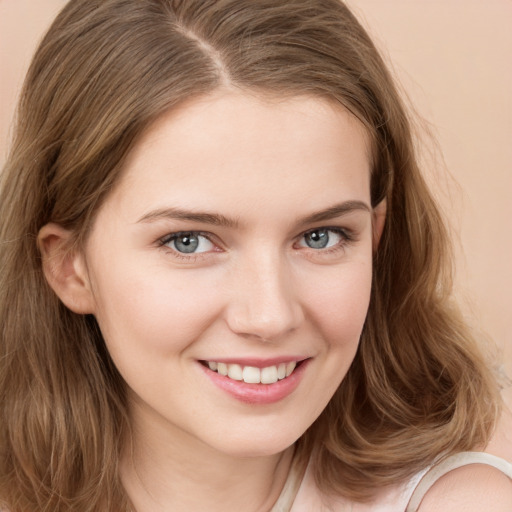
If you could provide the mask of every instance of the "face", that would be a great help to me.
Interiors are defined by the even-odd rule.
[[[354,358],[369,303],[372,268],[372,214],[369,191],[369,148],[363,128],[347,111],[319,99],[303,98],[273,101],[221,91],[161,117],[142,138],[129,157],[122,180],[99,211],[84,251],[92,314],[96,316],[109,351],[128,388],[132,414],[140,436],[149,438],[155,430],[229,454],[249,456],[277,453],[291,445],[317,418],[339,385]]]

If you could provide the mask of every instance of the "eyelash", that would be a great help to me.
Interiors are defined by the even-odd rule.
[[[176,258],[193,263],[199,259],[207,256],[212,251],[196,253],[183,253],[168,246],[168,244],[177,239],[186,235],[192,235],[198,237],[205,237],[209,242],[215,246],[220,245],[213,241],[213,237],[211,233],[199,231],[190,231],[182,231],[170,233],[158,240],[158,245],[169,254]],[[221,251],[213,251],[217,253]]]
[[[345,249],[351,243],[355,241],[355,236],[351,231],[337,227],[333,226],[322,226],[315,228],[311,229],[305,232],[300,235],[299,239],[303,240],[309,234],[319,231],[325,231],[334,233],[340,236],[341,240],[337,243],[331,247],[321,249],[308,248],[312,251],[318,256],[329,255]]]
[[[220,245],[214,241],[211,233],[200,231],[194,231],[182,231],[170,233],[158,240],[158,246],[176,258],[187,261],[192,263],[200,259],[208,257],[213,252],[223,252],[222,249],[215,251],[207,251],[196,253],[183,253],[168,246],[172,241],[186,235],[192,235],[198,237],[204,237],[212,244],[217,247]],[[319,231],[325,231],[335,233],[341,237],[340,241],[332,247],[315,249],[314,248],[301,246],[301,249],[308,249],[316,255],[329,255],[345,249],[348,245],[356,240],[353,234],[349,230],[331,226],[323,226],[311,229],[300,234],[296,239],[303,240],[309,234]],[[294,247],[296,246],[298,242],[294,242]]]

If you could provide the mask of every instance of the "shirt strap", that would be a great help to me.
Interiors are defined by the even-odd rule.
[[[482,464],[494,467],[502,472],[512,479],[512,464],[501,458],[487,453],[479,452],[462,452],[451,456],[432,466],[418,483],[412,494],[405,512],[416,512],[426,494],[435,483],[442,477],[451,471],[464,466],[474,464]]]
[[[278,499],[272,508],[270,512],[290,512],[302,482],[307,464],[305,464],[303,458],[294,454],[288,476],[284,486]]]

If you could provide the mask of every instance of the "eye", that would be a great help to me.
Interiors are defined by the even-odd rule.
[[[337,246],[347,238],[342,232],[343,231],[325,228],[319,228],[306,232],[299,243],[299,246],[315,249],[326,249]]]
[[[208,252],[213,250],[215,246],[206,236],[196,232],[182,232],[169,235],[162,240],[162,244],[182,254],[194,254]]]

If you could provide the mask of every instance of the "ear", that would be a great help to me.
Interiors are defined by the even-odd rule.
[[[41,253],[43,272],[48,283],[63,303],[72,311],[79,314],[85,314],[94,313],[94,299],[91,289],[86,264],[82,253],[71,249],[71,232],[54,223],[46,224],[38,233],[38,245]]]
[[[386,199],[384,199],[374,207],[372,213],[372,220],[373,242],[373,250],[376,251],[378,247],[382,234],[385,224],[387,208],[387,203]]]

